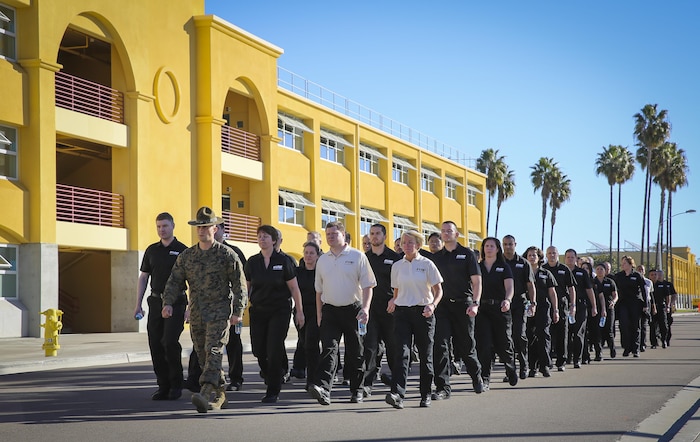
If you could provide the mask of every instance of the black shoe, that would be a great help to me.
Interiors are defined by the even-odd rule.
[[[613,347],[611,347],[610,350],[610,356],[612,359],[616,358],[617,353],[615,348]]]
[[[311,396],[315,399],[322,405],[330,405],[331,401],[330,397],[330,393],[323,388],[312,384],[308,391]]]
[[[453,361],[451,365],[452,373],[450,374],[455,375],[461,375],[461,363],[457,362],[458,361]]]
[[[385,373],[381,373],[380,378],[381,382],[385,385],[391,387],[392,383],[392,378],[389,374]]]
[[[562,372],[566,371],[565,370],[565,366],[564,365],[561,365],[557,366],[557,371]]]
[[[444,400],[449,399],[450,395],[451,394],[444,390],[440,390],[435,392],[431,395],[432,400]]]
[[[156,401],[163,400],[168,400],[169,396],[169,389],[158,389],[152,394],[151,399]]]
[[[342,381],[342,385],[344,386],[348,386],[350,385],[348,380],[343,379],[345,380]]]
[[[662,347],[664,350],[667,346],[667,344],[666,343],[662,343]]]
[[[403,399],[396,393],[387,393],[385,397],[385,402],[390,405],[397,409],[402,409],[404,408]]]
[[[229,384],[228,383],[226,390],[229,391],[240,391],[242,388],[242,382],[236,381]]]
[[[550,369],[547,367],[545,367],[545,368],[541,370],[543,377],[547,378],[550,377],[551,377]]]
[[[420,407],[425,408],[430,407],[431,405],[431,398],[429,395],[425,395],[427,396],[422,397],[420,401]]]
[[[357,390],[351,394],[351,397],[350,402],[353,403],[362,403],[363,401],[363,393],[361,390]]]
[[[484,385],[482,377],[478,377],[472,380],[473,389],[476,394],[481,394],[484,390]]]
[[[518,381],[518,377],[516,372],[514,368],[510,369],[511,368],[506,367],[506,372],[509,384],[513,386],[517,385]]]
[[[652,349],[656,349],[657,347],[657,345],[651,345],[650,349],[651,348]]]
[[[199,393],[201,389],[201,387],[198,382],[199,381],[194,382],[186,381],[185,385],[185,389],[186,388],[193,393]]]
[[[623,353],[623,357],[628,357],[630,355],[630,351],[626,350],[624,350]]]
[[[182,395],[182,389],[183,388],[180,387],[176,388],[172,388],[169,390],[167,399],[170,400],[175,400],[179,399]]]
[[[277,403],[279,396],[278,394],[267,394],[262,398],[261,402],[264,403]]]
[[[597,361],[602,361],[602,356],[599,354],[595,356],[594,361],[599,362]]]
[[[527,370],[525,369],[521,369],[519,375],[520,379],[526,379],[527,377]]]
[[[294,378],[301,379],[305,379],[306,377],[305,370],[301,369],[296,369],[292,368],[290,372],[290,376]]]
[[[640,349],[641,352],[645,352],[646,348],[646,346],[642,347]]]
[[[633,355],[634,358],[638,358],[640,357],[639,352],[634,352]]]
[[[573,367],[573,368],[578,369],[582,368],[581,367],[581,364],[578,362],[574,362]]]
[[[533,378],[534,378],[538,375],[537,374],[536,370],[532,369],[531,369],[528,374],[528,377]]]

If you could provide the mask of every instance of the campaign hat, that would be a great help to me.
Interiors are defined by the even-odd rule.
[[[214,211],[210,207],[204,206],[197,211],[195,220],[188,221],[188,224],[194,226],[209,226],[221,224],[224,220],[223,218],[217,217]]]

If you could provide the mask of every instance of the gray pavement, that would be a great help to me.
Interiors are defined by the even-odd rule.
[[[120,364],[141,363],[150,360],[146,333],[106,333],[104,334],[73,334],[61,335],[59,342],[61,346],[57,357],[45,357],[42,348],[43,338],[0,338],[0,375],[4,375],[61,369]],[[650,440],[667,440],[696,441],[700,434],[700,376],[684,386],[659,409],[640,422],[635,429],[624,435],[620,440],[627,441]],[[191,349],[191,340],[186,329],[182,336],[183,357],[188,357]],[[688,314],[679,319],[692,325],[700,323],[700,314]],[[294,348],[296,341],[296,332],[291,326],[286,344],[289,349]],[[248,328],[244,327],[242,335],[245,351],[250,352]]]

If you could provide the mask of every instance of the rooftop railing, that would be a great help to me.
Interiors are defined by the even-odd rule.
[[[113,227],[124,227],[124,203],[122,195],[86,188],[57,184],[57,220],[75,223],[79,223]]]
[[[418,147],[429,151],[470,168],[474,169],[476,159],[470,157],[458,149],[446,144],[398,122],[343,96],[338,94],[283,68],[278,67],[278,86],[312,101],[408,142]]]
[[[124,124],[124,100],[122,92],[94,82],[87,80],[60,71],[55,74],[55,84],[56,106],[103,119]]]
[[[231,240],[245,242],[253,243],[257,242],[257,229],[261,224],[261,220],[259,217],[236,213],[226,211],[222,211],[222,216],[225,221],[225,232]]]
[[[221,147],[224,152],[250,159],[260,161],[260,137],[242,130],[226,125],[222,126],[221,139]]]

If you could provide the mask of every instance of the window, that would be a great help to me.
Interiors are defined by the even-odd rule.
[[[417,170],[410,162],[399,157],[394,157],[392,163],[392,177],[393,181],[399,183],[408,184],[408,170]]]
[[[404,232],[408,230],[418,230],[418,226],[416,225],[407,218],[399,215],[394,215],[394,219],[393,221],[394,227],[393,231],[394,239],[399,238],[402,234]]]
[[[14,245],[0,244],[0,298],[15,298],[18,296],[17,265],[18,247]]]
[[[439,235],[442,231],[433,224],[425,222],[422,222],[422,232],[424,236],[424,242],[427,246],[429,236],[433,233],[438,233]]]
[[[427,192],[434,193],[435,187],[434,183],[435,179],[441,179],[441,176],[437,174],[437,173],[430,169],[425,168],[421,168],[421,189]]]
[[[345,140],[343,136],[327,130],[321,129],[320,145],[321,151],[320,157],[323,159],[341,164],[344,164],[344,147],[354,147],[351,143]]]
[[[477,243],[482,241],[482,238],[477,234],[473,232],[468,232],[467,240],[468,242],[468,247],[472,249],[477,250]]]
[[[16,129],[0,125],[0,177],[14,179],[18,178],[17,171],[17,133]]]
[[[278,218],[279,222],[304,226],[304,211],[305,207],[314,207],[313,203],[300,194],[283,190],[279,190],[279,208]]]
[[[364,151],[360,151],[359,158],[359,167],[360,171],[361,171],[375,175],[378,175],[378,160],[371,154]]]
[[[306,132],[313,133],[313,131],[300,120],[283,113],[278,113],[278,136],[280,139],[279,146],[286,147],[303,153],[303,133]]]
[[[345,224],[345,215],[354,215],[355,213],[348,209],[344,204],[328,200],[322,199],[322,217],[321,215],[322,229],[330,222],[334,222],[338,221]]]
[[[369,209],[361,208],[360,229],[360,234],[362,235],[369,234],[371,226],[379,223],[388,222],[388,219],[383,216],[377,211]]]
[[[477,198],[477,193],[483,193],[476,187],[472,185],[468,185],[467,188],[467,201],[468,205],[475,206],[476,206]]]
[[[445,183],[445,197],[450,198],[448,199],[456,200],[456,186],[453,182],[447,181]]]
[[[5,58],[13,60],[16,60],[16,30],[15,28],[16,18],[14,9],[8,7],[4,5],[0,4],[0,58]]]

